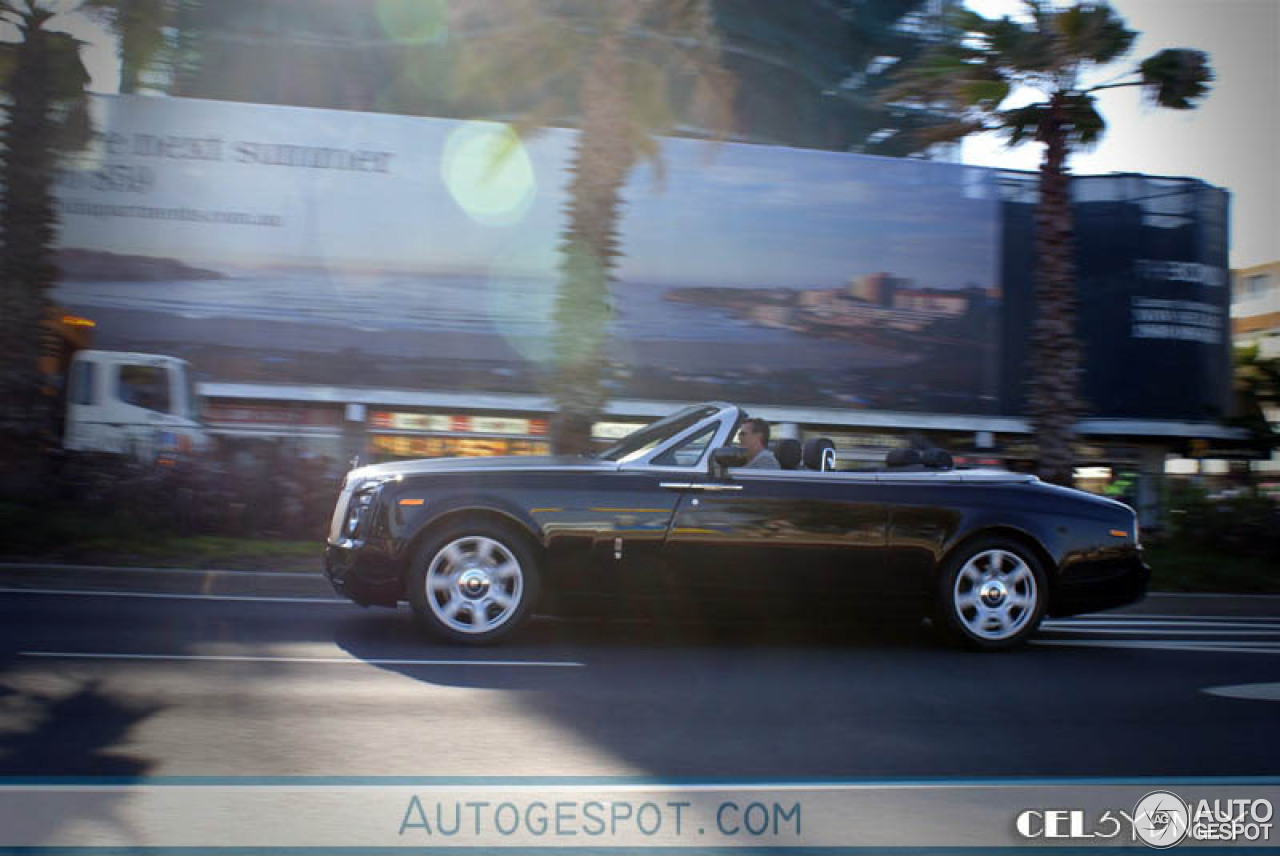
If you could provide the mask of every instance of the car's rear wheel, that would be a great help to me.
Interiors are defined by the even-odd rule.
[[[409,598],[420,625],[439,636],[455,641],[473,644],[486,644],[502,638],[516,629],[527,617],[537,594],[539,581],[536,559],[525,538],[511,527],[489,520],[464,521],[448,526],[425,540],[416,553],[409,580]]]
[[[1038,628],[1047,604],[1048,589],[1044,570],[1034,554],[1019,542],[1003,538],[988,538],[973,542],[957,552],[948,562],[939,582],[937,601],[940,623],[952,638],[970,648],[987,651],[1004,650],[1023,644]]]

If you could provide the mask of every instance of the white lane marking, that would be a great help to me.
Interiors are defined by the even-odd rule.
[[[1280,617],[1246,617],[1185,616],[1181,617],[1153,618],[1138,617],[1119,619],[1108,619],[1092,617],[1087,618],[1049,619],[1044,622],[1045,626],[1071,627],[1159,625],[1166,626],[1203,626],[1207,627],[1239,625],[1244,626],[1280,626]]]
[[[95,597],[121,597],[130,598],[184,600],[207,600],[241,602],[351,604],[348,600],[339,598],[239,595],[220,595],[189,593],[165,593],[80,590],[71,590],[0,587],[0,594],[26,594]]]
[[[1239,598],[1273,600],[1280,598],[1280,594],[1250,594],[1246,595],[1223,593],[1198,593],[1176,592],[1154,592],[1149,595],[1154,600],[1169,598]]]
[[[20,656],[40,658],[73,659],[176,661],[245,662],[321,664],[419,665],[440,666],[522,666],[568,668],[586,667],[584,663],[568,661],[476,660],[380,659],[362,659],[347,657],[313,657],[246,655],[190,655],[168,654],[79,652],[23,651]]]
[[[1122,649],[1220,653],[1251,653],[1280,655],[1280,644],[1270,645],[1266,643],[1245,645],[1239,643],[1221,642],[1162,640],[1113,640],[1091,639],[1033,639],[1030,644],[1044,646],[1075,647],[1092,647]]]
[[[1230,698],[1271,701],[1280,701],[1280,683],[1255,683],[1251,684],[1234,685],[1204,688],[1200,690],[1206,694]]]
[[[1060,633],[1075,630],[1092,635],[1146,635],[1174,633],[1179,636],[1231,636],[1235,637],[1270,636],[1280,635],[1280,627],[1272,629],[1260,629],[1253,627],[1236,629],[1228,626],[1219,627],[1211,630],[1177,627],[1162,628],[1112,627],[1082,627],[1074,628],[1058,626],[1043,628],[1048,632]]]

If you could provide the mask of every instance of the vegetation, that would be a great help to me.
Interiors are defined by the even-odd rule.
[[[1268,417],[1268,411],[1280,411],[1280,359],[1261,357],[1258,345],[1235,348],[1234,355],[1233,390],[1236,401],[1234,424],[1249,432],[1250,444],[1254,450],[1265,455],[1280,447],[1280,432]]]
[[[970,11],[958,11],[944,41],[902,71],[892,97],[900,103],[941,107],[959,118],[938,124],[919,136],[921,145],[957,140],[973,134],[994,131],[1007,135],[1010,146],[1033,140],[1044,145],[1036,221],[1036,314],[1033,333],[1029,410],[1039,446],[1039,475],[1050,482],[1070,485],[1074,466],[1071,440],[1073,423],[1083,410],[1078,388],[1082,367],[1078,340],[1068,164],[1071,151],[1096,144],[1107,126],[1097,107],[1097,92],[1120,87],[1141,87],[1158,106],[1182,110],[1191,108],[1206,94],[1212,75],[1205,53],[1186,49],[1164,50],[1125,70],[1119,77],[1095,84],[1099,70],[1107,69],[1129,52],[1136,36],[1106,3],[1081,2],[1061,8],[1049,0],[1026,0],[1024,16],[989,19]],[[1035,92],[1037,100],[1023,104],[1026,94]]]
[[[53,257],[58,221],[52,189],[59,156],[84,147],[92,133],[86,88],[90,79],[80,57],[80,42],[61,29],[68,14],[101,14],[115,29],[125,54],[124,73],[130,80],[160,42],[158,6],[163,0],[85,0],[79,3],[42,3],[35,0],[0,0],[0,20],[16,33],[16,41],[0,42],[0,91],[7,119],[0,132],[0,233],[0,340],[6,344],[6,356],[0,368],[0,471],[6,482],[31,483],[32,473],[51,432],[51,397],[45,393],[38,365],[42,347],[42,324],[48,312],[48,291],[58,273]]]
[[[1280,594],[1280,505],[1273,499],[1249,489],[1238,489],[1233,496],[1212,496],[1201,486],[1190,483],[1176,483],[1167,495],[1169,528],[1162,539],[1148,546],[1148,559],[1153,568],[1153,586],[1159,590],[1182,591],[1217,591]]]
[[[519,136],[527,137],[550,125],[572,120],[580,132],[569,167],[567,219],[560,249],[560,284],[555,307],[555,367],[552,388],[558,411],[552,422],[552,445],[559,454],[589,451],[591,427],[606,400],[601,368],[606,362],[607,323],[611,315],[609,289],[621,249],[622,190],[634,165],[647,159],[661,177],[662,165],[659,135],[675,130],[677,116],[693,117],[706,128],[727,129],[731,84],[719,60],[719,46],[707,0],[637,0],[631,3],[567,2],[548,15],[544,3],[503,1],[473,6],[470,29],[487,33],[464,58],[466,86],[484,93],[486,100],[519,113],[510,123]]]

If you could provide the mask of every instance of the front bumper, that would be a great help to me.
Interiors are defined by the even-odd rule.
[[[1069,579],[1059,580],[1053,592],[1049,613],[1052,617],[1062,617],[1125,606],[1140,600],[1145,596],[1151,577],[1151,569],[1140,552],[1129,557],[1088,564],[1074,569]]]
[[[404,586],[399,567],[384,554],[371,548],[363,541],[341,540],[327,542],[325,557],[325,575],[335,592],[363,606],[373,605],[395,607],[404,597]]]

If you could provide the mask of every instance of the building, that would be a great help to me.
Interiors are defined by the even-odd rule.
[[[1232,338],[1235,346],[1258,345],[1260,357],[1280,358],[1280,260],[1265,264],[1236,270],[1231,273],[1232,300],[1231,307]]]
[[[905,288],[895,291],[892,300],[893,308],[955,316],[964,315],[969,309],[972,290],[959,292],[934,289],[914,289]]]
[[[907,288],[910,284],[908,280],[883,272],[878,272],[851,279],[848,286],[848,293],[850,297],[878,306],[890,307],[895,305],[895,294],[899,288]]]
[[[1259,359],[1280,360],[1280,260],[1265,264],[1232,271],[1232,296],[1231,317],[1233,341],[1236,347],[1257,346]],[[1251,462],[1252,471],[1273,479],[1280,475],[1280,451],[1276,451],[1268,459]],[[1273,409],[1264,414],[1273,427],[1280,427],[1280,409]]]

